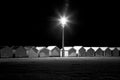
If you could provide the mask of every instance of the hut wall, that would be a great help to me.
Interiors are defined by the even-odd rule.
[[[14,55],[15,53],[15,57],[17,57],[21,58],[28,57],[26,53],[26,50],[22,47],[20,47],[15,51]]]
[[[119,56],[119,51],[116,47],[112,52],[112,56],[117,56],[115,57]]]
[[[68,57],[68,50],[65,50],[63,56],[64,57]]]
[[[60,57],[60,51],[59,51],[55,49],[51,52],[51,56],[54,57]]]
[[[51,55],[49,56],[54,57],[60,57],[60,49],[56,47],[57,48],[55,48],[49,52],[51,52]]]
[[[108,47],[105,51],[105,56],[112,56],[111,53],[111,51]]]
[[[31,50],[27,50],[27,54],[29,58],[37,58],[38,56],[38,52],[37,54],[34,50],[30,49]]]
[[[90,57],[94,56],[95,51],[91,48],[89,49],[88,49],[87,53],[88,51],[88,56],[92,56]]]
[[[1,49],[1,58],[12,58],[13,56],[12,48],[8,47],[4,47],[6,48]]]
[[[81,56],[85,56],[85,54],[86,50],[82,47],[79,51],[79,58]]]
[[[72,48],[72,50],[71,48],[68,52],[68,56],[71,57],[76,57],[76,50]]]
[[[41,57],[49,57],[49,50],[47,49],[42,49],[39,53],[38,55]]]
[[[95,52],[95,56],[102,57],[100,56],[104,56],[104,50],[103,52],[100,48]]]

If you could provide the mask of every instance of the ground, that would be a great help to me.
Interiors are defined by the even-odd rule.
[[[109,80],[119,80],[120,78],[120,57],[69,57],[71,58],[66,57],[62,58],[63,57],[53,57],[51,58],[18,58],[0,59],[0,80],[9,79],[15,79],[19,80],[28,79],[34,80],[32,79],[47,80],[45,79],[55,80],[74,80],[72,79],[87,80],[91,79],[96,80],[104,80],[102,79]]]

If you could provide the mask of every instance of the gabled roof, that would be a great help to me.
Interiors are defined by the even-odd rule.
[[[94,51],[98,51],[96,50],[100,47],[91,47]]]
[[[73,47],[64,47],[64,50],[69,50]]]
[[[41,50],[42,49],[47,47],[36,47],[37,50]]]
[[[47,49],[51,50],[55,48],[56,47],[58,46],[48,46]]]
[[[24,48],[27,50],[32,48],[34,46],[25,46]]]
[[[86,51],[92,47],[84,47],[84,48]]]
[[[73,46],[74,49],[78,50],[83,47],[81,46]]]
[[[115,49],[115,47],[111,47],[108,49],[113,50]]]
[[[120,50],[120,47],[117,47],[118,50]]]
[[[12,47],[6,46],[1,49],[2,50],[12,50]]]
[[[73,47],[76,51],[76,53],[79,53],[79,50],[83,47],[81,46],[73,46]]]
[[[100,46],[101,50],[105,51],[108,47],[101,47]]]

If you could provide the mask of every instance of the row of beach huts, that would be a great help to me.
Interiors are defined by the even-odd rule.
[[[114,56],[119,57],[120,55],[120,47],[90,47],[78,46],[68,47],[64,47],[64,54],[62,53],[62,49],[61,49],[56,46],[41,47],[37,46],[36,47],[34,46],[13,46],[11,47],[7,46],[3,46],[5,47],[1,47],[0,50],[0,58],[32,58],[47,57],[110,57]]]

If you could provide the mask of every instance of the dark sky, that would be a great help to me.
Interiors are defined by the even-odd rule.
[[[53,17],[57,17],[56,13],[56,9],[57,10],[61,11],[63,9],[66,2],[65,0],[40,0],[40,2],[8,2],[4,3],[2,17],[3,15],[2,21],[3,23],[0,30],[1,36],[0,44],[3,45],[24,45],[43,46],[56,45],[60,47],[61,47],[61,38],[62,30],[59,25],[59,27],[55,26],[55,22],[50,19]],[[100,1],[94,2],[85,2],[78,0],[69,0],[68,3],[69,3],[69,7],[68,8],[69,12],[74,14],[72,18],[71,18],[75,23],[70,25],[70,26],[65,28],[65,46],[72,46],[76,45],[89,46],[120,46],[120,39],[119,28],[117,16],[118,12],[118,7],[116,2],[103,2],[105,1],[98,2]]]

